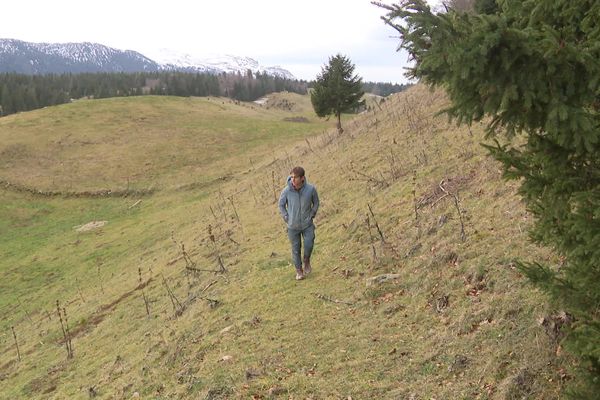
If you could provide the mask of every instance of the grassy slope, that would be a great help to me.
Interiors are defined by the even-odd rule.
[[[130,398],[136,391],[146,398],[419,398],[559,398],[561,368],[567,363],[536,321],[547,312],[542,295],[532,290],[512,266],[513,258],[554,260],[552,253],[527,243],[525,231],[531,222],[512,186],[502,182],[498,165],[483,154],[480,128],[458,129],[431,115],[445,104],[443,96],[415,87],[386,101],[381,107],[347,122],[341,138],[331,131],[311,138],[323,125],[282,123],[282,117],[291,113],[273,108],[261,111],[216,100],[172,99],[165,108],[157,106],[158,98],[127,99],[132,103],[119,103],[122,117],[105,102],[78,103],[0,121],[2,140],[9,136],[5,128],[23,129],[22,140],[9,143],[15,161],[7,167],[4,151],[1,165],[3,178],[26,185],[84,190],[122,185],[121,168],[106,168],[108,154],[118,161],[126,157],[140,187],[155,185],[162,189],[135,206],[136,198],[86,199],[48,199],[1,191],[0,244],[9,256],[0,261],[2,333],[0,337],[0,397],[83,398],[92,387],[98,398]],[[321,196],[313,274],[306,281],[294,282],[285,234],[274,201],[292,164],[305,165],[308,179],[316,184]],[[71,116],[68,150],[50,150],[37,169],[35,153],[52,143],[32,139],[36,131],[54,135],[43,121],[64,120]],[[56,312],[49,318],[58,298],[67,308],[76,358],[67,361]],[[210,119],[215,132],[229,131],[224,147],[208,132],[205,147],[188,148]],[[68,160],[91,176],[103,173],[103,182],[60,174],[58,160]],[[218,269],[217,257],[221,257],[228,272],[186,274],[181,243],[199,269]],[[467,238],[462,242],[460,218],[453,198],[436,189],[442,178],[457,195]],[[173,147],[140,145],[137,135],[166,135]],[[82,234],[72,227],[92,220],[109,220],[105,227]],[[386,284],[366,286],[367,278],[386,273],[399,273],[399,278]],[[185,309],[177,318],[162,278]],[[225,106],[227,117],[199,118],[197,114]],[[10,325],[15,326],[24,360],[17,362]],[[87,141],[103,142],[90,152],[79,135],[85,127]],[[206,186],[194,185],[225,174],[231,179]],[[148,158],[157,161],[147,171],[141,161]],[[134,133],[117,142],[119,130]],[[147,318],[143,298],[148,297],[151,316]],[[306,103],[295,112],[310,116]],[[206,149],[221,152],[209,158]],[[104,121],[99,115],[118,115]],[[173,154],[183,162],[170,162]],[[263,128],[266,137],[254,135]],[[148,120],[130,118],[144,114]]]

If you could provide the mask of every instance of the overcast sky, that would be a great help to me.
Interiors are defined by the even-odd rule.
[[[164,48],[197,56],[224,54],[253,57],[263,66],[281,65],[300,79],[314,79],[330,56],[340,53],[349,57],[356,66],[356,71],[365,81],[406,82],[403,68],[407,62],[407,54],[396,52],[398,41],[395,30],[385,25],[380,18],[386,11],[371,4],[369,0],[189,0],[156,1],[152,0],[110,0],[94,1],[72,0],[6,0],[1,8],[0,38],[9,38],[35,42],[95,42],[119,49],[135,50],[147,55]],[[397,1],[382,1],[389,4]]]

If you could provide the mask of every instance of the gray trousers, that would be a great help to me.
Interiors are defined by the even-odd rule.
[[[292,255],[292,259],[295,266],[298,269],[302,267],[302,258],[301,256],[302,238],[304,243],[304,257],[310,258],[313,248],[315,236],[315,227],[312,223],[311,225],[303,230],[297,230],[288,228],[288,237],[290,241],[291,245]]]

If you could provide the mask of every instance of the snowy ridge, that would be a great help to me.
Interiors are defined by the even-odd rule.
[[[295,80],[295,76],[285,69],[279,66],[263,67],[254,58],[229,55],[211,55],[204,57],[195,56],[185,53],[177,52],[167,49],[161,49],[155,53],[150,53],[150,57],[155,60],[166,69],[187,69],[205,72],[214,72],[219,73],[223,72],[230,73],[238,73],[245,74],[249,69],[254,73],[259,72],[286,79]]]
[[[257,61],[249,57],[243,57],[228,55],[222,55],[203,58],[163,49],[148,57],[138,52],[130,50],[121,50],[95,43],[86,42],[80,43],[34,43],[13,39],[0,39],[0,72],[14,72],[28,74],[99,72],[143,72],[174,71],[208,73],[235,73],[246,74],[248,70],[292,80],[296,79],[290,72],[278,66],[270,67],[261,66]]]

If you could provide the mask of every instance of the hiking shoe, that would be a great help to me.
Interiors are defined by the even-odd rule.
[[[296,269],[296,280],[302,280],[304,279],[304,275],[302,269],[303,268],[298,268],[300,269]]]
[[[312,269],[309,258],[304,258],[304,275],[307,275],[311,273]]]

